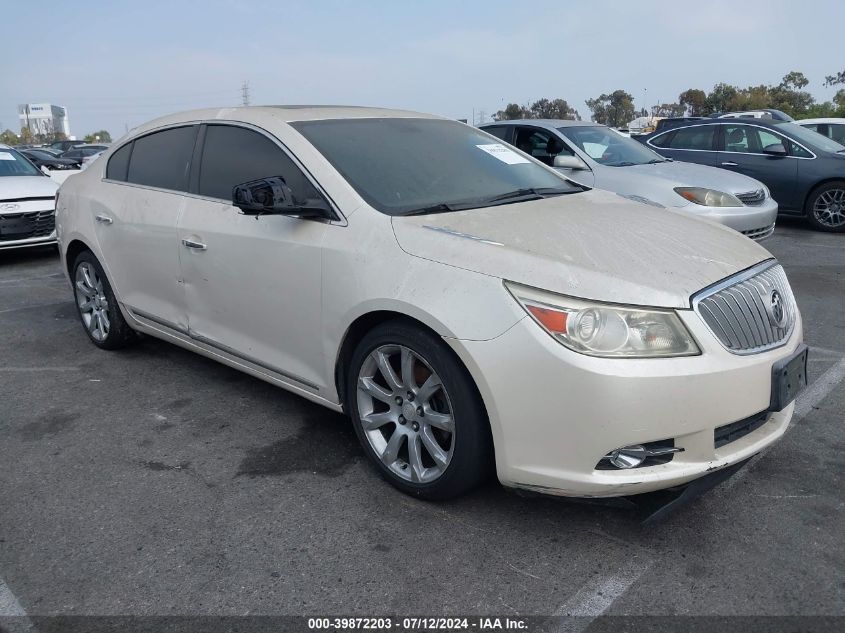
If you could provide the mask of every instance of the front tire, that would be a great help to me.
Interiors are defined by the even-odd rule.
[[[828,232],[845,232],[845,181],[834,181],[820,186],[813,190],[808,198],[805,209],[807,217],[815,229]]]
[[[110,284],[99,262],[91,251],[84,251],[78,255],[74,263],[72,277],[77,309],[80,319],[91,342],[101,349],[112,350],[124,347],[135,340],[136,336],[123,317]]]
[[[392,485],[409,495],[428,500],[444,500],[464,494],[482,482],[491,472],[492,454],[489,427],[485,411],[472,379],[453,353],[437,336],[411,324],[398,320],[381,324],[365,335],[353,353],[348,369],[346,390],[348,407],[356,433],[366,453],[379,471]]]

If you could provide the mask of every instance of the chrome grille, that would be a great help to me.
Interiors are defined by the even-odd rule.
[[[693,307],[724,346],[730,351],[737,354],[754,354],[782,345],[790,335],[796,320],[797,308],[792,291],[782,267],[775,262],[770,261],[727,279],[693,297]],[[778,320],[779,313],[773,302],[779,295],[784,319]]]
[[[775,222],[767,226],[755,229],[747,230],[742,231],[742,234],[754,240],[761,240],[771,236],[775,229]]]
[[[735,194],[738,199],[744,204],[749,206],[760,205],[765,199],[765,192],[762,188],[751,192],[741,193]]]

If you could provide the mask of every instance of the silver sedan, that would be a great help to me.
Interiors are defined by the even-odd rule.
[[[583,185],[611,191],[632,199],[654,206],[675,209],[728,226],[756,240],[768,238],[774,230],[778,207],[765,185],[750,177],[721,169],[666,159],[638,142],[623,136],[607,126],[589,122],[562,120],[516,120],[494,122],[480,127],[486,131],[510,143],[527,154],[565,173],[567,177]]]

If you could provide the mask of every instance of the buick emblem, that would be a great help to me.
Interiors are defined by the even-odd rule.
[[[20,205],[16,203],[5,203],[0,205],[0,212],[10,212],[18,210],[20,207]]]
[[[766,308],[770,322],[774,326],[783,329],[786,324],[786,311],[783,302],[782,296],[777,289],[773,289],[769,295],[768,300],[766,304]]]

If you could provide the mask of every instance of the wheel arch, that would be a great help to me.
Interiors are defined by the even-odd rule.
[[[72,266],[79,254],[87,250],[93,253],[93,249],[86,243],[79,239],[73,239],[68,245],[64,252],[65,268],[69,279],[73,279],[73,273]]]

